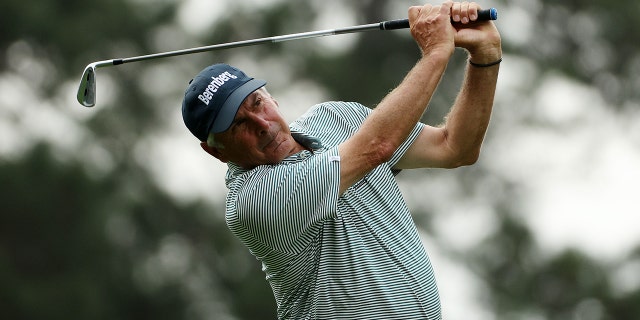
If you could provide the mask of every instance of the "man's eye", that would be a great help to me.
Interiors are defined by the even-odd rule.
[[[238,120],[234,122],[233,122],[231,127],[232,131],[236,131],[236,129],[237,129],[243,124],[244,120]]]

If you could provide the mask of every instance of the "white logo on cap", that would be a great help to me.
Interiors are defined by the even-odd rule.
[[[227,71],[217,76],[211,76],[212,80],[208,86],[205,89],[202,94],[197,98],[207,105],[209,105],[210,101],[213,97],[214,93],[215,93],[228,81],[232,79],[237,79],[237,76],[230,73]]]

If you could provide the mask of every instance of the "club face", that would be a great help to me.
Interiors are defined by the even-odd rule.
[[[95,67],[92,63],[85,68],[82,77],[78,90],[77,99],[79,103],[86,107],[91,107],[95,105],[96,99],[96,82]]]

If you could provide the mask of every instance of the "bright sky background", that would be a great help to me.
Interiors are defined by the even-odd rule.
[[[532,228],[541,246],[550,253],[571,246],[578,247],[594,257],[614,260],[623,256],[640,241],[640,208],[637,185],[640,180],[640,106],[635,106],[630,114],[617,114],[606,104],[597,91],[556,73],[539,74],[531,62],[521,58],[506,56],[501,68],[494,115],[481,160],[495,175],[507,177],[527,192],[521,204],[524,218]],[[55,143],[60,158],[78,156],[87,161],[93,169],[108,171],[110,164],[107,151],[87,144],[92,135],[82,124],[95,110],[81,107],[75,100],[76,82],[69,82],[58,96],[45,100],[31,94],[36,89],[30,84],[45,80],[29,78],[25,70],[41,70],[43,74],[52,67],[30,58],[30,49],[19,44],[8,50],[8,59],[12,59],[13,69],[0,78],[0,157],[15,158],[32,142],[42,139]],[[225,167],[201,151],[194,139],[183,126],[178,108],[172,114],[167,114],[166,128],[159,135],[147,137],[140,145],[139,158],[148,162],[157,180],[171,194],[185,202],[201,197],[220,207],[227,190],[224,185]],[[477,301],[483,288],[470,272],[441,253],[428,235],[424,235],[426,247],[436,268],[445,314],[448,319],[465,319],[471,309],[477,312],[475,319],[494,319]],[[436,218],[439,235],[459,248],[469,247],[492,231],[491,212],[486,211],[481,203],[453,203],[451,199],[436,196],[429,200],[431,205],[451,213]],[[275,80],[279,91],[271,91],[280,102],[287,119],[292,120],[312,104],[330,98],[311,83],[292,81],[286,74]],[[229,1],[188,0],[184,2],[178,19],[195,34],[207,29],[215,18],[214,6],[229,6]],[[521,42],[532,30],[533,23],[524,10],[513,8],[509,11],[501,9],[498,24],[510,24],[502,32],[504,41]],[[328,10],[309,30],[323,29],[350,25],[354,18],[346,14],[331,17]],[[400,182],[403,189],[423,188],[425,194],[446,195],[452,185],[440,180],[417,184]],[[98,84],[98,106],[109,101],[113,80],[107,72],[100,72]],[[313,41],[336,50],[349,46],[353,36],[336,36]],[[248,61],[236,61],[247,66],[249,74],[261,72],[257,65]],[[171,72],[170,67],[160,67],[149,77],[166,76]],[[327,7],[336,12],[343,12],[338,1],[327,1]],[[534,92],[529,91],[534,79],[542,79],[543,85]],[[192,18],[203,11],[213,15],[209,20]],[[640,266],[634,266],[631,272],[625,268],[626,274],[640,274]],[[400,15],[407,11],[393,8],[394,15]],[[274,1],[252,2],[270,5]],[[410,207],[420,206],[420,203],[410,203]],[[175,104],[178,100],[165,102]]]

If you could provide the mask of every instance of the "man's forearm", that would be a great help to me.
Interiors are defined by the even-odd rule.
[[[420,119],[425,111],[439,83],[446,68],[449,56],[444,55],[432,57],[423,57],[406,76],[401,84],[385,97],[362,126],[361,130],[368,130],[374,139],[382,139],[397,147],[405,140],[409,133]]]
[[[462,164],[469,164],[473,163],[477,160],[484,137],[489,124],[495,93],[499,68],[499,64],[488,67],[479,67],[468,64],[461,90],[445,122],[445,126],[449,147],[459,153]],[[476,63],[488,63],[492,61],[496,61],[501,57],[495,54],[493,58],[485,58],[486,61],[478,62],[474,61],[473,55],[470,59]]]
[[[424,112],[445,70],[449,56],[444,56],[424,57],[411,70],[400,85],[386,96],[367,118],[356,134],[340,145],[339,151],[342,158],[341,163],[340,195],[347,188],[360,179],[368,172],[380,164],[389,160],[394,152],[407,137]]]

